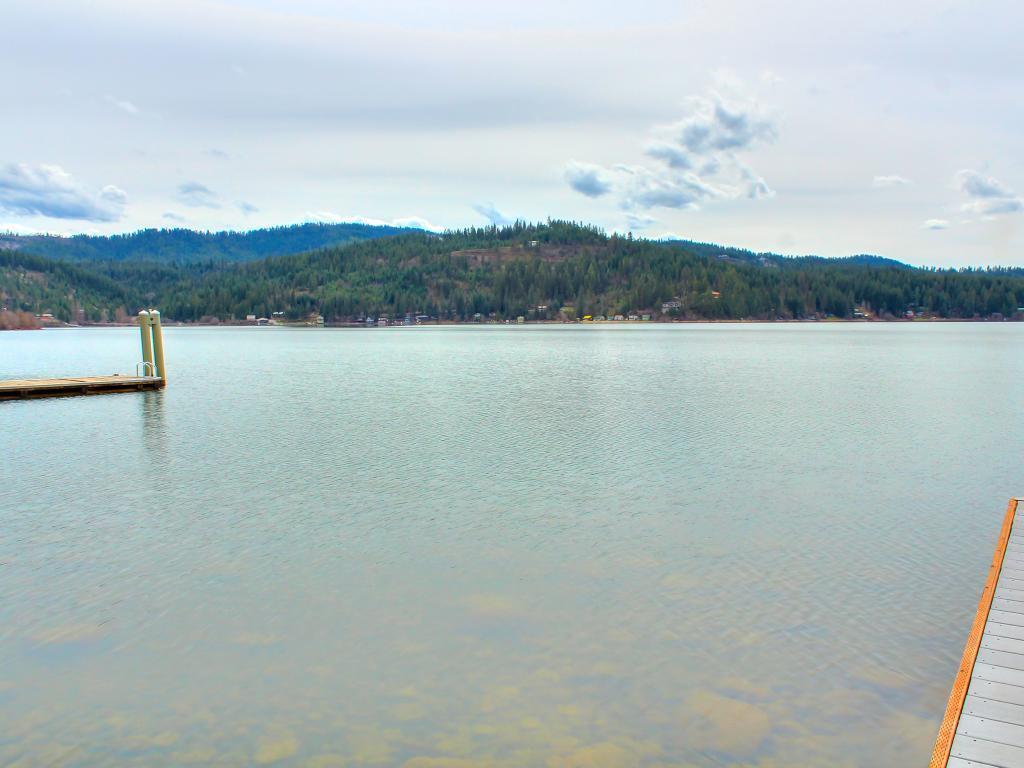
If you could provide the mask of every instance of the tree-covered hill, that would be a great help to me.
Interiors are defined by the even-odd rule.
[[[294,320],[321,313],[329,323],[369,317],[423,314],[446,320],[470,320],[475,317],[553,319],[558,317],[645,314],[660,318],[753,319],[872,316],[901,317],[907,313],[942,318],[1011,317],[1024,305],[1024,276],[1017,270],[925,270],[877,257],[842,259],[720,256],[733,250],[610,236],[595,228],[561,221],[537,225],[520,222],[505,228],[476,228],[436,235],[418,231],[241,263],[188,263],[127,260],[71,264],[15,251],[0,251],[0,297],[12,310],[49,311],[68,320],[78,308],[86,321],[136,311],[143,305],[157,305],[168,318],[189,322],[213,317],[228,321],[280,312]]]
[[[333,245],[400,234],[410,230],[389,226],[376,226],[353,223],[306,223],[246,231],[203,232],[186,229],[148,229],[128,234],[107,236],[78,235],[70,237],[0,233],[0,250],[21,250],[38,255],[69,261],[121,261],[138,260],[174,264],[205,262],[242,262],[278,255],[297,253]]]

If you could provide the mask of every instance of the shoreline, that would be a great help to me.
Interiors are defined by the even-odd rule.
[[[261,326],[248,322],[194,323],[171,321],[164,321],[164,327],[195,328],[281,328],[299,329],[310,328],[351,329],[413,328],[418,327],[509,327],[532,326],[584,326],[593,327],[616,326],[691,325],[724,325],[747,324],[757,325],[852,324],[877,324],[990,323],[997,324],[1022,322],[1014,318],[995,319],[983,318],[936,318],[907,318],[853,318],[789,319],[766,320],[762,319],[711,319],[591,321],[535,320],[522,323],[493,321],[481,322],[446,321],[408,324],[395,323],[384,326],[370,325],[363,323],[326,323],[322,325],[298,322],[292,323],[277,323]],[[0,329],[1,331],[82,330],[121,328],[138,328],[138,323],[67,324],[61,323],[37,327]]]

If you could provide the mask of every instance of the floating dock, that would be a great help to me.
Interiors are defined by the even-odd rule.
[[[121,375],[36,379],[0,380],[0,400],[8,400],[100,394],[160,389],[166,386],[166,372],[160,314],[157,310],[144,310],[139,313],[139,325],[141,334],[142,360],[136,367],[136,376]]]
[[[929,768],[1024,768],[1024,524],[1016,525],[1016,513],[1020,499],[1012,499],[1009,503],[988,575],[947,706]]]
[[[99,394],[159,389],[164,386],[164,381],[161,377],[151,376],[129,376],[114,375],[108,376],[27,380],[0,380],[0,400],[7,400]]]

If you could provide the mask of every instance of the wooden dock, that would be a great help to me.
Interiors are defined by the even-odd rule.
[[[1019,498],[1009,502],[988,575],[948,703],[930,763],[930,768],[1024,768],[1024,522],[1017,528],[1015,519]]]
[[[0,380],[0,400],[7,400],[115,393],[159,389],[165,386],[165,378],[157,376],[131,376],[114,375],[106,376],[43,379],[31,380]]]

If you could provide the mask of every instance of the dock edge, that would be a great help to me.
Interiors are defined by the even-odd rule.
[[[946,768],[949,760],[953,742],[971,680],[973,670],[991,607],[1018,505],[1018,498],[1012,498],[1008,503],[1001,530],[978,607],[954,682],[928,768]]]

